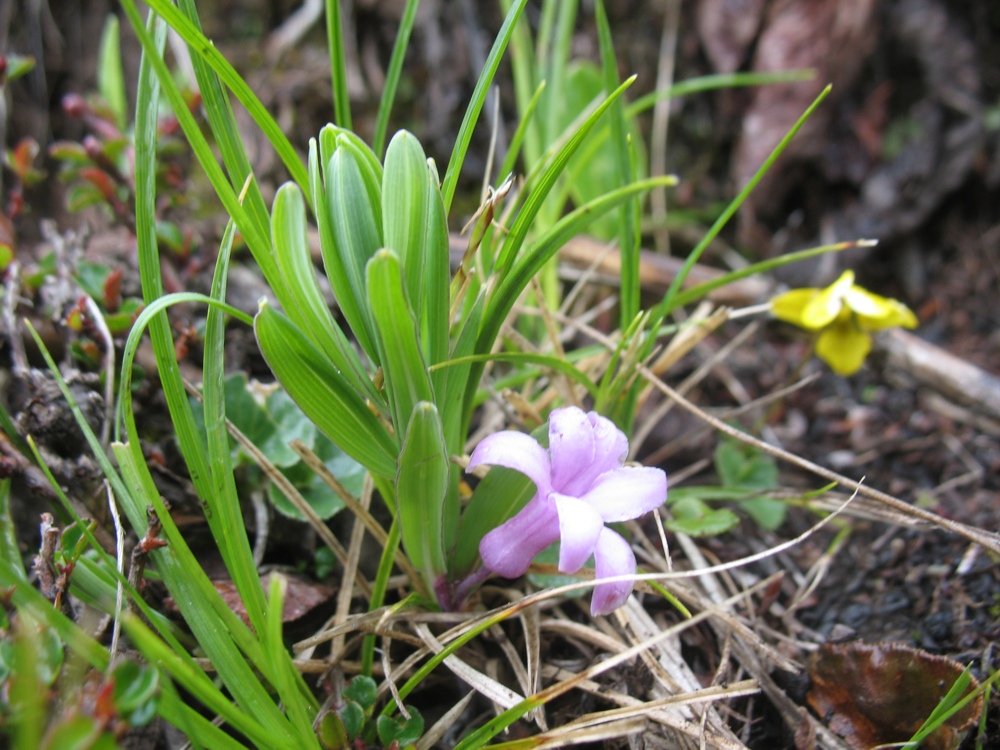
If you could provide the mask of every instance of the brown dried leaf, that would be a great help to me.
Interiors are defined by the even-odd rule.
[[[766,4],[765,0],[702,0],[697,4],[696,19],[698,33],[707,56],[718,73],[733,73],[741,67],[748,54],[751,45],[760,27]]]
[[[335,589],[284,573],[288,583],[283,604],[282,623],[293,623],[333,597]],[[214,580],[213,585],[224,601],[246,624],[250,624],[244,604],[232,580]],[[169,597],[163,602],[167,611],[175,613],[179,611],[173,598]],[[262,578],[263,589],[268,590],[271,573]]]
[[[875,0],[786,0],[775,4],[769,12],[758,41],[752,67],[758,73],[812,68],[818,72],[813,80],[778,86],[765,86],[755,89],[753,102],[744,119],[732,172],[737,185],[745,185],[778,143],[826,85],[832,83],[836,92],[848,89],[860,70],[875,41]],[[759,236],[758,220],[767,221],[780,211],[786,195],[796,184],[788,175],[797,161],[816,159],[823,153],[828,137],[828,123],[834,108],[828,104],[814,113],[785,151],[781,160],[764,178],[741,211],[741,242],[757,246],[766,245],[768,238]]]
[[[906,742],[917,731],[963,671],[963,666],[953,660],[897,643],[868,644],[856,642],[844,644],[825,644],[813,656],[808,670],[813,684],[807,695],[808,704],[853,748],[869,748],[880,744]],[[966,730],[973,726],[982,708],[982,696],[965,707],[922,743],[923,750],[955,750]],[[979,684],[973,679],[970,691]]]

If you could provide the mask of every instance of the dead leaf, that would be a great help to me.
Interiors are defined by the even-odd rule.
[[[696,9],[698,33],[706,54],[717,73],[733,73],[741,67],[758,32],[764,13],[766,0],[701,0]]]
[[[333,597],[335,589],[284,573],[287,582],[281,622],[288,624],[296,621]],[[213,585],[229,608],[249,626],[249,621],[244,604],[233,582],[228,580],[213,580]],[[169,596],[164,602],[165,608],[172,613],[179,611],[173,599]],[[264,590],[268,591],[271,574],[269,573],[261,579]]]
[[[832,730],[843,737],[852,748],[865,749],[881,744],[905,742],[917,731],[964,670],[962,665],[950,659],[896,643],[869,644],[855,642],[843,644],[825,644],[811,658],[809,669],[812,686],[807,695],[807,702],[824,720]],[[974,725],[982,709],[982,696],[965,707],[923,742],[922,750],[955,750],[968,729]],[[973,678],[969,691],[979,685]]]

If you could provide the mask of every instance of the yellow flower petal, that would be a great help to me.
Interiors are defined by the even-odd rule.
[[[871,337],[850,321],[845,323],[838,322],[822,332],[816,343],[816,354],[828,364],[834,372],[843,376],[852,375],[860,369],[872,346]]]
[[[844,302],[850,309],[862,316],[878,319],[886,316],[890,311],[890,305],[888,299],[872,293],[857,285],[853,285],[845,295]]]
[[[877,318],[862,314],[857,314],[858,321],[862,328],[869,330],[878,330],[898,326],[912,329],[917,327],[918,321],[914,313],[904,304],[894,299],[885,299],[885,308]]]
[[[774,316],[781,320],[802,326],[802,315],[803,311],[810,301],[820,293],[821,289],[811,288],[804,288],[789,291],[772,299],[771,304],[771,309]]]
[[[854,272],[849,270],[844,272],[838,280],[828,287],[824,289],[811,301],[806,306],[802,313],[801,320],[804,327],[814,330],[820,329],[834,321],[840,312],[844,304],[844,299],[852,287],[854,280]]]

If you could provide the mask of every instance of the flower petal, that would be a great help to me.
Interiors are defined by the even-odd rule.
[[[593,464],[595,471],[594,476],[622,467],[627,456],[629,446],[627,437],[611,420],[594,412],[589,412],[587,416],[592,425],[595,442],[595,455]]]
[[[636,518],[664,503],[667,495],[667,478],[665,472],[660,469],[651,467],[622,467],[603,474],[595,481],[592,487],[581,499],[591,505],[600,515],[605,522],[617,522]]]
[[[559,520],[555,504],[550,498],[536,495],[520,512],[500,526],[487,533],[480,542],[479,550],[485,568],[506,578],[517,578],[525,573],[536,555],[559,538]]]
[[[873,316],[859,312],[857,314],[858,322],[862,329],[871,331],[898,326],[912,329],[917,327],[918,321],[914,313],[904,304],[895,299],[880,298],[884,305],[877,315]]]
[[[863,331],[859,329],[851,322],[831,326],[821,333],[816,344],[816,354],[828,364],[834,372],[843,376],[852,375],[860,369],[872,346],[871,337]]]
[[[552,466],[551,479],[553,489],[566,495],[580,495],[579,474],[593,464],[595,451],[594,432],[593,426],[585,413],[577,407],[564,407],[552,411],[549,417],[549,451]]]
[[[482,464],[498,465],[513,469],[524,474],[534,482],[539,495],[543,497],[552,492],[551,475],[551,466],[548,453],[535,439],[526,434],[514,431],[501,431],[488,436],[479,443],[473,452],[467,470],[471,470]]]
[[[580,569],[591,555],[604,526],[602,519],[593,507],[577,498],[554,493],[551,496],[558,511],[560,546],[559,570],[564,573],[574,573]]]
[[[854,280],[854,272],[849,270],[843,273],[839,279],[830,286],[822,290],[814,299],[809,302],[803,310],[801,320],[804,327],[814,330],[820,329],[834,321],[844,305],[844,298],[852,287]]]
[[[778,319],[804,327],[801,316],[807,305],[820,293],[821,289],[811,288],[793,289],[778,296],[771,300],[771,312]]]
[[[621,467],[628,453],[628,440],[622,431],[610,420],[593,411],[586,415],[587,424],[580,427],[581,432],[588,429],[593,439],[593,456],[585,462],[585,453],[581,449],[576,457],[574,471],[557,472],[558,461],[553,455],[553,486],[555,490],[567,495],[579,497],[586,493],[601,474]],[[568,457],[568,451],[564,451],[564,459]]]
[[[597,579],[625,575],[634,576],[636,571],[636,559],[627,541],[615,532],[607,528],[603,528],[597,542],[595,553],[595,575]],[[632,590],[634,583],[633,579],[606,583],[599,583],[595,587],[591,605],[591,613],[595,616],[608,614],[624,604]]]
[[[892,312],[887,298],[874,294],[859,286],[855,285],[849,289],[844,298],[844,303],[853,311],[863,316],[881,320]]]

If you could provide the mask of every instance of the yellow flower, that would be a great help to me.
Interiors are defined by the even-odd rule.
[[[868,332],[896,326],[915,329],[918,319],[907,306],[896,300],[878,296],[854,284],[854,271],[847,270],[835,283],[825,289],[809,288],[792,290],[773,299],[771,303],[772,313],[778,318],[819,334],[816,343],[816,354],[840,375],[851,375],[859,369],[873,346]]]

